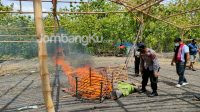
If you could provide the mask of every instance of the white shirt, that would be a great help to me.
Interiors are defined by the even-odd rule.
[[[184,62],[185,62],[185,54],[188,53],[189,53],[189,47],[186,45],[184,45],[182,49],[181,56],[181,61]]]

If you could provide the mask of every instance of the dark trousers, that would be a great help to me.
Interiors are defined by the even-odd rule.
[[[140,61],[140,57],[135,56],[135,74],[139,74],[139,69]]]
[[[153,91],[153,92],[157,92],[157,87],[158,77],[155,77],[153,71],[151,71],[147,69],[148,70],[144,70],[142,77],[142,89],[145,90],[146,90],[146,88],[148,81],[148,80],[150,76],[151,87]]]
[[[187,81],[184,75],[186,66],[186,63],[184,62],[179,62],[177,63],[176,64],[176,71],[179,77],[179,79],[178,84],[182,84],[181,85],[185,82],[187,82]]]

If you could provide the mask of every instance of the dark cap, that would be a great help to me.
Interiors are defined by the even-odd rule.
[[[138,46],[138,51],[140,51],[146,48],[146,45],[143,43],[139,43]]]
[[[182,41],[180,37],[176,37],[178,38],[175,38],[174,42],[181,42]]]
[[[193,39],[192,42],[196,42],[196,39]]]

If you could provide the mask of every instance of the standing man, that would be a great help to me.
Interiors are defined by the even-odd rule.
[[[146,92],[146,88],[148,81],[149,77],[150,78],[151,84],[152,92],[149,96],[151,97],[158,96],[157,89],[157,85],[159,73],[160,66],[157,58],[156,55],[155,51],[151,49],[146,47],[145,44],[143,44],[141,43],[138,50],[140,51],[140,55],[141,59],[140,64],[140,68],[142,75],[142,89],[138,92],[142,93]]]
[[[176,87],[180,87],[188,84],[186,79],[184,75],[185,70],[186,66],[186,64],[189,60],[189,47],[186,45],[185,45],[181,39],[182,38],[177,38],[173,41],[175,42],[175,47],[176,47],[174,56],[171,63],[172,67],[173,66],[175,61],[176,65],[176,70],[179,77],[178,84],[177,83]]]
[[[140,61],[140,52],[138,51],[138,47],[139,47],[141,43],[138,43],[137,41],[136,45],[136,49],[134,49],[135,65],[135,76],[139,76],[139,73],[140,69],[139,71]]]
[[[193,68],[195,67],[193,66],[195,62],[197,53],[198,53],[198,46],[196,44],[196,38],[195,40],[194,38],[190,44],[188,44],[190,56],[190,69],[194,71],[197,71]]]

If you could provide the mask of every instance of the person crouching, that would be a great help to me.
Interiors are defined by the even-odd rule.
[[[146,47],[145,44],[141,44],[139,47],[140,57],[141,61],[140,65],[140,69],[142,76],[142,89],[138,92],[143,93],[147,92],[146,91],[146,87],[148,82],[149,77],[150,79],[151,84],[152,92],[149,96],[150,97],[158,96],[157,89],[157,85],[159,73],[160,66],[156,55],[155,51],[151,49]]]

